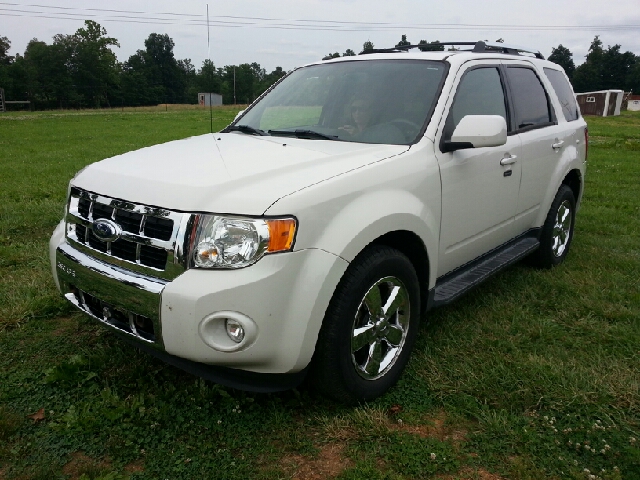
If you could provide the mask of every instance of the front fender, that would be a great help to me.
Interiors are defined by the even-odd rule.
[[[332,178],[280,199],[265,213],[269,215],[295,214],[300,222],[294,249],[318,248],[339,256],[350,262],[369,244],[380,236],[396,231],[409,231],[418,236],[424,245],[430,259],[429,286],[434,287],[437,268],[437,251],[441,206],[441,194],[439,170],[433,154],[432,143],[425,143],[410,151]]]
[[[338,255],[350,262],[368,245],[376,239],[388,233],[398,231],[408,231],[417,235],[422,241],[427,252],[437,252],[437,234],[439,222],[439,215],[433,211],[433,205],[426,206],[420,199],[406,191],[386,190],[360,196],[344,207],[325,228],[317,240],[317,247]],[[436,267],[436,255],[431,255],[429,279],[435,279]]]

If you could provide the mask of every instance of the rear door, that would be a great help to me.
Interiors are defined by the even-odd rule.
[[[515,218],[515,228],[518,234],[541,225],[535,225],[543,201],[556,166],[567,147],[571,147],[573,140],[572,132],[566,128],[566,123],[559,124],[544,82],[539,72],[527,61],[512,61],[504,60],[503,64],[510,96],[516,132],[521,141],[521,160],[522,176]]]

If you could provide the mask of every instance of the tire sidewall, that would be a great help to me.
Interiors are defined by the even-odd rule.
[[[335,375],[339,376],[344,388],[355,401],[366,401],[380,396],[395,384],[408,361],[417,335],[420,312],[420,294],[417,276],[411,262],[401,252],[388,248],[383,249],[371,249],[363,255],[362,263],[353,266],[355,274],[349,277],[345,283],[340,285],[336,290],[325,321],[329,322],[327,326],[336,334],[331,336],[335,342],[336,368]],[[366,293],[379,279],[390,276],[398,278],[403,284],[408,293],[410,311],[408,329],[401,352],[392,367],[381,377],[374,380],[366,380],[358,374],[351,358],[351,338],[356,314]]]
[[[563,184],[558,191],[547,216],[541,235],[540,242],[540,246],[539,265],[544,268],[551,268],[563,262],[568,254],[573,238],[576,213],[576,202],[572,191],[568,186]],[[556,256],[553,251],[553,232],[556,221],[558,210],[564,201],[569,201],[571,212],[571,219],[569,235],[569,239],[565,249],[560,256]]]

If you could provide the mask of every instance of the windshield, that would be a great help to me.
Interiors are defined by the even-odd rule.
[[[371,143],[406,145],[415,142],[429,118],[437,97],[446,68],[444,63],[420,60],[366,60],[314,65],[296,70],[279,84],[230,128],[245,133],[291,136],[313,140],[319,139]]]

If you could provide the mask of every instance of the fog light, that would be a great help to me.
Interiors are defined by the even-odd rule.
[[[235,320],[231,319],[226,319],[225,323],[226,327],[226,332],[230,339],[236,343],[241,343],[245,337],[245,333],[243,328],[241,324]]]
[[[200,323],[198,327],[198,333],[205,344],[214,349],[221,352],[236,352],[247,349],[255,342],[258,335],[258,331],[257,326],[252,319],[238,312],[230,311],[220,311],[211,314],[204,318]]]

